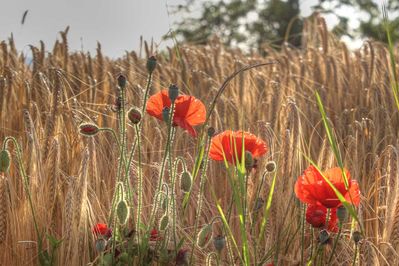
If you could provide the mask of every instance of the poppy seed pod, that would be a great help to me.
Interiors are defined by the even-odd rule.
[[[336,212],[338,219],[340,222],[341,223],[345,222],[345,221],[347,218],[347,211],[345,207],[344,206],[340,206],[337,210]]]
[[[163,122],[164,120],[167,124],[169,120],[169,118],[170,108],[166,107],[164,107],[162,111],[162,116]]]
[[[190,173],[186,171],[185,171],[181,174],[180,181],[180,187],[182,191],[187,193],[188,192],[191,190],[192,182],[192,177]]]
[[[318,237],[320,244],[327,244],[330,238],[330,236],[327,230],[321,230]]]
[[[125,76],[121,74],[122,75],[119,75],[117,80],[118,82],[118,86],[122,89],[124,89],[126,86],[127,81]]]
[[[209,244],[212,234],[212,226],[211,224],[207,224],[200,230],[197,236],[197,243],[198,247],[203,248],[204,248]]]
[[[159,230],[162,231],[163,231],[168,227],[169,223],[169,217],[166,212],[162,217],[160,221],[160,223]]]
[[[120,224],[125,224],[127,221],[129,214],[129,210],[127,204],[125,200],[122,200],[118,203],[116,211],[117,212],[117,216],[119,220]]]
[[[134,107],[132,107],[128,112],[128,119],[129,119],[131,123],[136,124],[137,124],[141,121],[142,115],[141,111],[138,109]]]
[[[352,238],[355,243],[358,244],[358,243],[362,238],[362,236],[360,232],[358,231],[354,231],[352,235]]]
[[[213,244],[215,248],[218,252],[221,252],[224,248],[226,244],[226,240],[225,236],[221,235],[219,235],[213,238]]]
[[[169,98],[173,104],[174,101],[175,103],[175,101],[179,95],[179,89],[176,85],[172,84],[169,86],[168,95],[169,93]]]
[[[147,60],[146,67],[148,72],[151,73],[154,71],[157,65],[157,61],[155,56],[150,56]]]
[[[98,126],[94,124],[90,123],[82,123],[81,125],[80,123],[79,130],[80,134],[81,134],[88,137],[95,136],[99,131],[100,130]]]
[[[247,151],[245,151],[245,168],[248,170],[252,169],[252,168],[254,165],[254,160],[251,152]]]
[[[266,163],[266,168],[267,172],[274,172],[276,168],[276,163],[274,161],[270,161]]]
[[[4,173],[8,171],[11,163],[11,159],[10,154],[8,151],[9,150],[2,149],[0,153],[0,172],[2,172]]]
[[[99,239],[96,239],[95,243],[95,247],[98,253],[99,251],[100,253],[104,251],[106,247],[107,243],[107,241],[106,240],[102,238],[97,238]]]
[[[215,134],[215,128],[211,127],[209,127],[207,133],[209,137],[213,137]]]

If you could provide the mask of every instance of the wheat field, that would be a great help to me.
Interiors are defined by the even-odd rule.
[[[60,38],[51,49],[43,43],[30,47],[34,59],[27,65],[25,56],[16,49],[13,38],[1,42],[0,59],[0,137],[2,141],[8,136],[14,137],[21,145],[21,159],[28,178],[26,183],[21,173],[16,146],[9,144],[11,166],[8,172],[0,173],[0,265],[39,265],[38,241],[25,184],[29,188],[44,251],[50,247],[49,235],[61,240],[53,259],[53,265],[98,265],[101,258],[96,250],[92,228],[94,224],[107,221],[114,193],[118,164],[118,148],[111,134],[105,132],[89,139],[78,133],[81,122],[90,122],[105,128],[118,128],[117,116],[113,110],[117,97],[118,74],[122,74],[127,78],[125,107],[137,106],[141,108],[147,80],[146,59],[156,53],[157,65],[152,77],[150,95],[174,83],[185,93],[200,99],[208,107],[227,78],[238,70],[218,99],[209,123],[219,132],[230,129],[250,131],[266,141],[269,150],[249,178],[248,204],[255,204],[255,190],[260,187],[261,198],[265,200],[273,187],[274,194],[263,239],[255,252],[268,255],[260,265],[273,262],[277,265],[299,265],[309,259],[318,232],[303,224],[303,208],[293,192],[296,179],[309,164],[305,155],[314,160],[322,170],[338,165],[327,138],[315,97],[315,89],[319,93],[333,128],[345,166],[360,184],[361,202],[356,212],[364,234],[356,247],[350,234],[360,226],[348,220],[343,226],[342,235],[330,265],[399,265],[399,205],[398,138],[399,118],[390,83],[391,72],[388,48],[383,44],[367,40],[359,50],[352,51],[328,32],[322,18],[305,21],[302,48],[283,47],[278,51],[264,46],[265,56],[255,53],[247,54],[224,46],[216,39],[203,46],[184,44],[159,52],[150,44],[144,42],[139,52],[128,52],[120,59],[111,59],[102,53],[99,43],[96,55],[68,50],[67,30],[60,33]],[[215,200],[227,211],[232,194],[223,164],[209,161],[206,179],[195,178],[187,211],[182,212],[184,193],[176,187],[177,235],[190,250],[196,236],[195,223],[200,227],[219,215]],[[148,223],[168,133],[166,125],[144,114],[142,126],[142,140],[140,146],[143,178],[142,191],[143,198],[141,216],[143,223]],[[194,165],[199,141],[178,128],[171,152],[173,157],[182,156],[190,172]],[[194,248],[194,265],[217,265],[208,255],[215,250],[211,244],[205,248]],[[241,264],[234,253],[229,257],[229,247],[221,252],[219,263],[223,265]],[[276,183],[272,186],[273,174],[263,173],[269,161],[277,161]],[[138,158],[136,153],[130,166],[132,184],[136,187]],[[234,210],[229,223],[240,244],[238,218]],[[127,125],[128,149],[136,136],[133,125]],[[243,67],[263,63],[271,63],[240,72]],[[329,243],[322,253],[328,258],[333,247]],[[221,222],[215,222],[214,235],[221,232]],[[155,262],[151,265],[176,265],[176,262]],[[161,219],[162,211],[158,211],[156,219]],[[206,189],[200,191],[201,179]],[[328,265],[326,261],[314,265]],[[127,224],[134,224],[133,217]],[[251,256],[255,250],[251,244]]]

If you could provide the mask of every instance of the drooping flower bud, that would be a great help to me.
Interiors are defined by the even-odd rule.
[[[9,151],[4,149],[0,151],[0,173],[2,172],[4,173],[8,171],[10,167],[11,161],[11,157],[9,152],[7,152]]]
[[[155,56],[150,56],[147,60],[146,66],[147,70],[150,74],[154,71],[157,65],[157,61]]]
[[[209,127],[207,133],[209,137],[213,137],[215,134],[215,128],[211,127]]]
[[[176,100],[179,94],[179,89],[176,85],[172,84],[169,87],[168,93],[169,95],[169,99],[170,99],[172,103]]]
[[[167,123],[169,122],[169,118],[170,108],[168,107],[164,107],[162,111],[162,117],[163,121]]]
[[[99,238],[97,239],[96,239],[95,243],[95,247],[97,251],[98,252],[100,253],[104,251],[106,247],[107,243],[107,242],[108,241],[103,238]]]
[[[224,248],[226,245],[226,240],[225,236],[221,235],[219,235],[213,238],[213,244],[215,248],[218,252],[221,252]]]
[[[100,130],[98,126],[94,124],[90,123],[83,123],[79,125],[79,130],[80,134],[81,134],[88,137],[95,136],[99,131]]]
[[[340,222],[341,223],[345,222],[345,221],[347,218],[347,211],[345,207],[344,206],[340,206],[337,210],[337,212],[336,210],[337,217]]]
[[[191,190],[192,182],[192,177],[190,173],[186,171],[185,171],[181,174],[180,181],[180,187],[183,192],[187,193]]]
[[[251,152],[247,151],[245,151],[245,168],[248,170],[252,169],[252,168],[254,165],[254,160]]]
[[[141,121],[142,115],[141,111],[137,108],[136,107],[132,107],[128,112],[128,118],[132,124],[137,124]]]
[[[321,230],[318,237],[320,244],[327,244],[330,238],[330,236],[327,230]]]
[[[358,231],[354,231],[352,235],[352,237],[353,241],[357,244],[362,238],[362,236],[360,232]]]
[[[119,75],[117,80],[118,82],[118,86],[122,89],[124,89],[126,86],[127,81],[125,76],[121,74],[122,75]]]
[[[266,168],[267,172],[268,172],[270,173],[275,171],[276,167],[276,163],[274,161],[270,161],[266,163]]]
[[[120,224],[122,224],[122,225],[126,223],[128,219],[129,213],[129,209],[125,200],[120,200],[117,206],[116,213],[117,211],[117,216],[119,220]]]
[[[198,247],[203,248],[205,248],[209,243],[212,236],[212,226],[211,224],[207,224],[200,230],[197,236],[197,243]]]
[[[160,221],[160,225],[159,227],[160,231],[163,231],[168,227],[169,223],[169,217],[167,213],[165,213],[162,217]]]

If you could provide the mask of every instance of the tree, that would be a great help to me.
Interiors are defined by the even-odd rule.
[[[184,39],[185,41],[202,44],[215,34],[227,45],[252,47],[259,48],[265,43],[279,47],[285,40],[294,46],[299,46],[303,23],[300,17],[300,9],[299,0],[219,0],[203,2],[196,0],[188,0],[187,4],[178,8],[177,12],[183,14],[183,19],[177,23],[176,35]],[[346,35],[352,38],[367,37],[386,42],[386,36],[379,5],[373,0],[338,0],[332,1],[318,0],[318,4],[313,6],[313,10],[328,14],[333,14],[337,17],[339,22],[333,30],[338,36]],[[391,17],[396,17],[390,21],[392,37],[394,41],[399,39],[399,0],[387,0],[386,7]],[[357,29],[351,28],[348,17],[341,15],[339,11],[346,8],[351,8],[356,12],[363,14]],[[196,17],[188,17],[187,14],[192,14],[192,11],[199,8],[201,14]]]

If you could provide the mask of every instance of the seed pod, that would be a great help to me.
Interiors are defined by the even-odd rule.
[[[327,230],[323,230],[321,231],[320,231],[318,239],[319,239],[320,244],[327,244],[327,242],[328,242],[330,238],[329,234]]]
[[[8,150],[7,150],[4,149],[0,151],[0,173],[2,172],[4,173],[8,171],[10,167],[11,162],[11,158],[10,154]]]
[[[88,137],[95,136],[99,131],[99,127],[97,125],[90,123],[83,123],[79,125],[79,130],[80,134],[81,134]]]
[[[124,89],[126,86],[127,81],[125,76],[121,74],[122,75],[119,75],[117,80],[118,82],[118,86],[122,89]]]
[[[172,84],[169,87],[168,93],[169,95],[169,99],[170,99],[172,103],[176,100],[179,94],[179,89],[176,85]]]
[[[168,226],[169,222],[169,216],[165,213],[162,217],[160,221],[159,231],[160,229],[160,231],[164,231]]]
[[[358,243],[362,238],[362,236],[360,232],[358,231],[354,231],[352,235],[352,238],[355,243],[358,244]]]
[[[157,65],[157,61],[155,56],[150,56],[147,60],[146,67],[148,72],[151,73],[154,71]]]
[[[119,220],[120,224],[122,224],[122,225],[126,223],[129,215],[129,210],[127,204],[125,200],[121,200],[118,204],[117,207],[116,212],[117,210],[117,216]]]
[[[266,163],[266,168],[267,172],[274,172],[276,168],[276,163],[274,161],[270,161]]]
[[[136,124],[137,124],[141,121],[142,115],[141,111],[138,109],[134,107],[132,107],[128,112],[128,119],[129,119],[131,123]]]
[[[107,243],[107,241],[106,240],[102,238],[97,238],[99,239],[96,239],[95,243],[95,247],[98,253],[99,252],[103,252],[105,250]]]
[[[190,173],[186,171],[185,171],[181,174],[180,181],[180,187],[183,192],[187,193],[191,190],[192,182],[192,177]]]
[[[169,115],[170,109],[168,107],[164,107],[162,111],[162,117],[164,122],[168,123],[169,119]]]
[[[203,248],[204,248],[209,244],[212,234],[212,226],[211,224],[207,224],[200,230],[197,236],[197,243],[198,247]]]
[[[247,151],[245,151],[245,166],[247,170],[253,169],[252,168],[254,165],[254,160],[251,152]]]
[[[345,221],[347,218],[347,211],[345,207],[344,206],[340,206],[337,210],[336,212],[338,219],[340,222],[341,223],[345,222]]]
[[[215,248],[218,252],[221,252],[224,248],[226,244],[226,240],[225,236],[221,235],[219,235],[213,238],[213,244]]]
[[[215,134],[215,128],[211,127],[209,127],[207,133],[209,137],[213,137]]]

